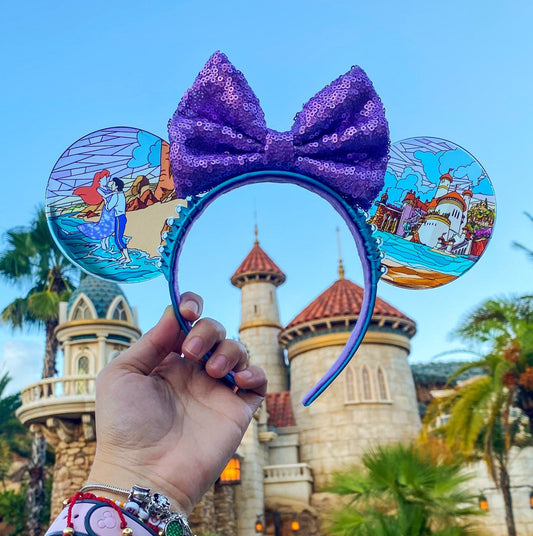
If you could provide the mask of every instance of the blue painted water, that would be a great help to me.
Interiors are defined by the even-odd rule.
[[[383,243],[380,247],[385,253],[387,258],[414,269],[428,269],[448,275],[459,276],[465,272],[476,263],[468,257],[463,255],[454,256],[444,253],[440,253],[424,245],[410,242],[396,235],[379,231],[374,231],[374,237],[383,239]]]
[[[132,262],[127,264],[120,262],[121,257],[120,252],[114,242],[113,235],[109,240],[111,248],[108,252],[101,248],[100,240],[90,239],[77,229],[79,224],[84,223],[82,219],[70,216],[58,216],[49,219],[52,232],[65,255],[85,271],[94,275],[119,282],[125,282],[129,283],[145,281],[153,278],[161,274],[160,270],[157,265],[159,259],[150,257],[143,251],[127,248]],[[126,243],[130,239],[125,236]]]

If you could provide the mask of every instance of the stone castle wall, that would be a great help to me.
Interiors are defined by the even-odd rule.
[[[533,465],[533,448],[529,447],[521,450],[515,448],[511,451],[509,468],[513,506],[513,512],[518,536],[533,536],[533,510],[530,505],[529,496],[533,489],[533,481],[531,469]],[[487,536],[498,536],[508,534],[505,522],[505,508],[501,492],[497,489],[489,475],[484,462],[479,462],[470,468],[471,474],[476,476],[466,485],[474,494],[477,490],[487,498],[489,507],[488,511],[474,520],[476,525],[482,527],[483,534]]]
[[[302,353],[291,359],[291,395],[293,408],[300,433],[300,449],[301,461],[309,464],[312,468],[315,481],[315,492],[325,487],[332,472],[346,469],[358,463],[363,453],[370,447],[389,442],[408,441],[417,436],[420,424],[414,386],[405,348],[386,344],[363,343],[350,365],[352,369],[350,378],[356,383],[351,396],[347,395],[346,386],[348,371],[344,370],[336,381],[310,407],[304,408],[300,402],[305,392],[313,386],[333,363],[341,352],[342,346],[325,346]],[[380,399],[376,373],[380,365],[385,375],[388,399]],[[363,366],[367,368],[371,384],[371,397],[365,401],[363,394],[362,377]]]
[[[63,508],[63,501],[77,492],[86,483],[90,468],[94,459],[96,448],[96,441],[88,441],[85,439],[81,424],[73,432],[73,439],[68,442],[60,440],[54,447],[56,457],[53,474],[53,483],[51,501],[51,518],[54,519]]]

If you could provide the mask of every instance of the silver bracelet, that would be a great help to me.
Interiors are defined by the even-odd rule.
[[[165,495],[158,493],[150,494],[150,489],[135,485],[129,490],[105,484],[89,483],[80,488],[82,493],[90,490],[109,491],[121,495],[125,495],[128,499],[123,508],[127,512],[139,518],[142,522],[158,529],[160,536],[193,536],[186,518],[182,513],[174,513],[170,511],[170,501]]]
[[[90,490],[106,491],[110,491],[119,494],[129,496],[130,492],[129,490],[124,489],[105,484],[90,483],[83,486],[80,490],[82,492],[86,492]]]

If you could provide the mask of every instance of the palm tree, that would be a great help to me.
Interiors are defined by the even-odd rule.
[[[4,395],[11,378],[8,372],[5,372],[0,378],[0,442],[3,446],[3,453],[8,452],[8,459],[1,458],[0,480],[5,477],[5,472],[1,469],[9,469],[8,464],[10,466],[11,453],[14,452],[24,457],[28,457],[30,452],[30,448],[28,431],[15,416],[15,411],[21,405],[20,393],[9,395]]]
[[[463,536],[475,533],[466,517],[479,514],[475,497],[461,488],[471,478],[463,472],[461,464],[454,460],[431,457],[430,451],[422,446],[396,444],[379,447],[364,454],[362,460],[363,468],[335,475],[330,491],[338,495],[351,497],[351,501],[333,514],[333,523],[329,532],[335,536]]]
[[[455,376],[478,365],[501,374],[501,382],[509,396],[512,404],[517,406],[527,415],[531,432],[533,433],[533,295],[514,298],[489,299],[471,312],[461,323],[453,334],[467,344],[479,344],[478,353],[482,356],[479,361],[467,364],[458,371]]]
[[[516,536],[509,468],[509,457],[512,446],[522,447],[528,444],[530,438],[520,419],[511,419],[511,408],[512,394],[503,384],[501,368],[496,358],[484,360],[488,374],[469,381],[447,396],[434,400],[428,409],[424,422],[426,429],[431,428],[439,416],[446,415],[448,420],[441,428],[431,431],[435,434],[443,433],[455,451],[464,455],[466,459],[472,462],[483,459],[494,483],[501,492],[504,499],[506,523],[509,536]]]
[[[12,458],[10,444],[13,438],[13,427],[20,424],[13,413],[20,404],[20,396],[17,394],[4,396],[5,390],[11,379],[7,372],[0,377],[0,482],[4,491],[6,487],[5,481],[12,463]]]
[[[532,430],[533,408],[533,385],[531,381],[533,374],[533,297],[525,296],[514,299],[489,299],[468,315],[454,332],[455,336],[470,344],[477,344],[479,359],[461,366],[447,381],[452,382],[468,370],[479,367],[485,374],[466,381],[448,396],[436,399],[428,409],[425,421],[426,427],[431,427],[443,413],[449,417],[442,431],[454,447],[473,459],[484,458],[492,479],[501,492],[504,500],[507,526],[509,536],[516,536],[511,493],[511,485],[508,468],[510,451],[513,446],[521,447],[527,444],[531,437],[520,418],[512,418],[512,405],[520,407],[526,415],[530,430]]]
[[[44,209],[40,207],[30,227],[18,227],[6,232],[7,247],[0,256],[0,276],[6,281],[20,286],[26,289],[26,294],[6,306],[1,313],[1,319],[15,330],[34,326],[44,327],[46,339],[43,365],[42,378],[52,377],[56,371],[56,358],[58,343],[55,334],[59,316],[59,302],[68,298],[72,288],[71,277],[77,273],[55,243],[49,229]],[[28,520],[28,536],[36,536],[41,533],[40,513],[43,501],[43,473],[46,454],[46,440],[41,436],[36,435],[33,444],[31,461],[29,465],[30,479],[27,496]]]
[[[20,394],[5,395],[6,388],[11,380],[9,373],[5,371],[0,377],[0,482],[2,486],[0,493],[0,519],[14,528],[9,535],[21,534],[25,525],[25,518],[23,510],[24,494],[6,489],[6,478],[9,474],[13,461],[13,451],[23,456],[28,456],[29,435],[26,429],[15,416],[15,411],[20,405]]]

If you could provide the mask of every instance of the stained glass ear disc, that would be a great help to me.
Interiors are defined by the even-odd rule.
[[[84,136],[69,147],[58,160],[51,173],[46,191],[46,207],[50,227],[55,239],[70,260],[91,274],[120,282],[140,282],[160,275],[160,254],[157,249],[161,242],[161,233],[165,231],[167,218],[175,215],[175,207],[184,202],[176,199],[168,155],[169,144],[153,134],[131,127],[114,127],[100,130]]]
[[[454,280],[471,268],[483,254],[492,235],[496,211],[494,189],[482,165],[467,151],[454,143],[440,138],[419,137],[406,139],[393,144],[385,177],[385,185],[371,207],[369,222],[377,228],[373,235],[381,242],[380,249],[385,255],[382,263],[388,268],[382,279],[396,286],[417,289],[438,287]]]

